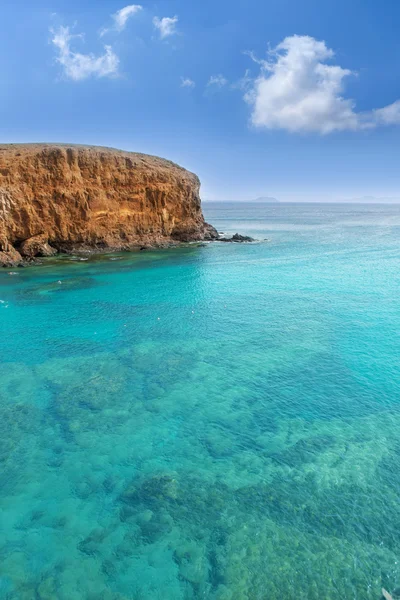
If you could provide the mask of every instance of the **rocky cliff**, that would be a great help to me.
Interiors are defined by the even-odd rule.
[[[216,238],[216,231],[205,223],[202,213],[199,193],[200,183],[197,176],[169,161],[155,157],[105,148],[42,144],[22,145],[0,145],[0,264],[7,265],[18,264],[25,257],[49,255],[57,251],[71,252],[107,249],[132,249],[143,246],[162,246],[172,243]]]

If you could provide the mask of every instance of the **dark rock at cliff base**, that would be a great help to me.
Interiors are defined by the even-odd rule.
[[[191,228],[180,227],[175,229],[171,232],[171,236],[174,241],[182,242],[186,243],[190,242],[199,241],[198,231]],[[218,231],[211,225],[205,222],[203,229],[201,240],[210,241],[218,239]]]
[[[205,224],[204,233],[204,240],[209,241],[215,240],[218,239],[219,235],[217,230],[211,225],[207,223]]]
[[[19,247],[19,251],[21,255],[28,258],[38,257],[47,257],[54,256],[57,252],[56,248],[52,248],[48,242],[48,236],[44,234],[38,234],[40,235],[33,236],[24,241]]]
[[[253,242],[256,240],[248,236],[246,236],[235,233],[231,238],[227,238],[219,237],[219,241],[226,242],[240,243],[249,242]]]

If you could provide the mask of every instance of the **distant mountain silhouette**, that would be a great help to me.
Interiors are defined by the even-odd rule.
[[[273,197],[260,197],[253,200],[252,201],[252,202],[257,203],[277,203],[280,201]]]

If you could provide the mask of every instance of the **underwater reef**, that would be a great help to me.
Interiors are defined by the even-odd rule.
[[[398,227],[388,226],[326,227],[322,244],[320,228],[295,230],[272,233],[272,245],[215,243],[206,247],[190,245],[171,250],[83,257],[65,256],[36,268],[0,271],[0,352],[0,596],[1,600],[380,600],[383,588],[395,600],[400,586],[400,428]],[[261,227],[248,230],[264,237]]]

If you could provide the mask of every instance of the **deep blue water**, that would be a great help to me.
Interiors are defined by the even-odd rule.
[[[68,256],[34,268],[0,272],[0,519],[0,598],[8,600],[264,600],[379,599],[382,586],[393,592],[400,582],[400,206],[256,204],[205,204],[206,219],[226,233],[247,233],[261,241],[254,244],[211,244],[165,251],[95,257],[85,262]]]

